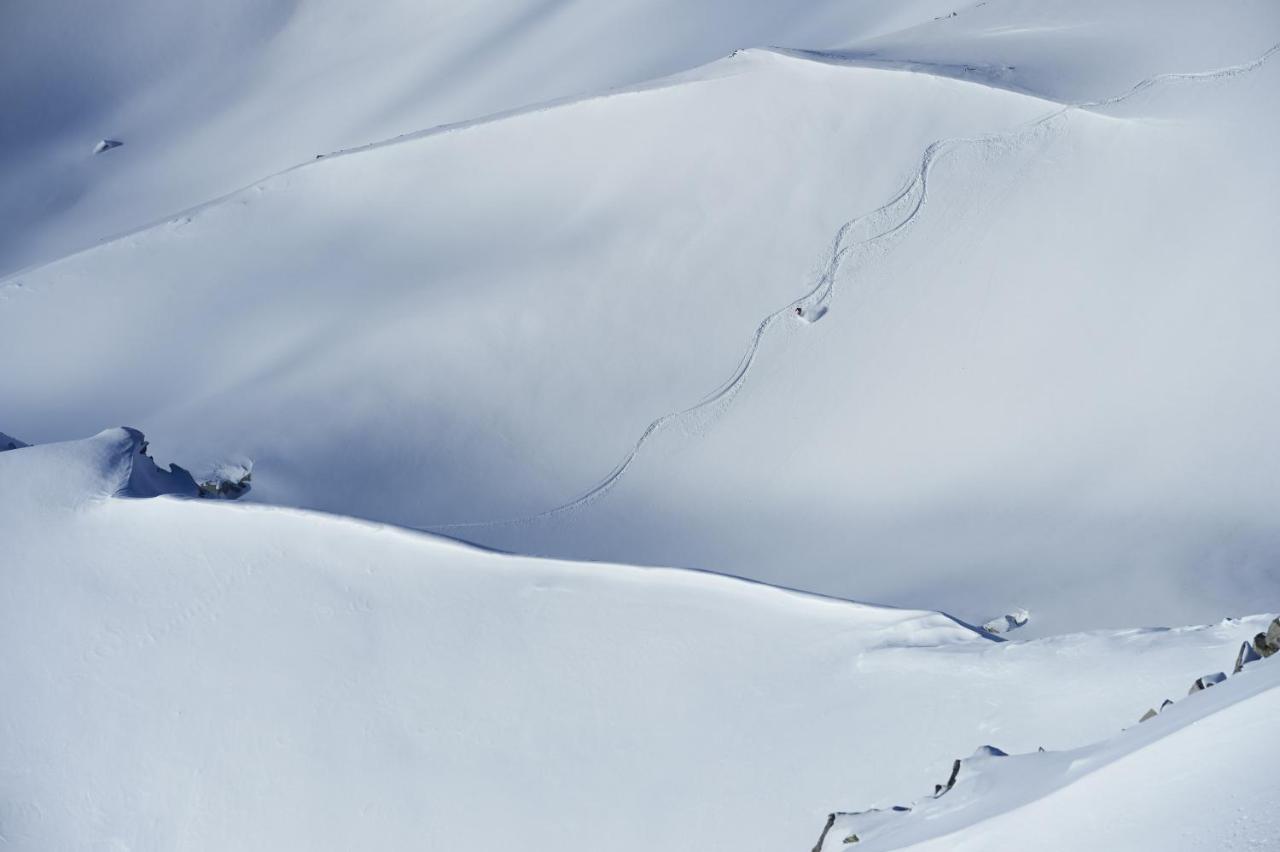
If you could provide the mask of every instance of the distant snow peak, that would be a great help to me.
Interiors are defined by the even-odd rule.
[[[113,139],[107,139],[103,138],[94,147],[92,153],[96,155],[117,147],[123,146],[123,142]]]

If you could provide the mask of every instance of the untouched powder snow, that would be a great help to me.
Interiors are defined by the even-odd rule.
[[[5,838],[11,848],[218,849],[464,848],[477,842],[552,850],[807,849],[825,813],[850,802],[907,800],[986,740],[1017,750],[1063,748],[1107,736],[1205,671],[1227,665],[1239,642],[1261,629],[1263,618],[1187,630],[1093,633],[1025,643],[996,643],[943,615],[844,603],[697,572],[544,561],[490,553],[422,534],[314,513],[217,501],[123,498],[142,444],[138,432],[116,429],[87,440],[0,453],[0,540],[5,542],[5,583],[0,588],[0,677],[7,698],[0,706],[0,765],[22,768],[0,776]]]

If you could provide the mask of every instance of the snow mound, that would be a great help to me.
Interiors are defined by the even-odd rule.
[[[601,837],[620,852],[705,848],[786,849],[811,845],[813,828],[838,800],[904,799],[942,777],[954,757],[995,738],[1015,750],[1096,740],[1132,716],[1132,709],[1189,682],[1267,624],[1258,618],[1192,630],[1091,634],[1027,643],[991,641],[942,614],[851,604],[701,572],[537,560],[483,551],[436,537],[334,516],[244,503],[112,497],[140,493],[135,469],[158,491],[157,478],[137,430],[113,429],[86,440],[0,453],[0,539],[4,544],[0,613],[0,676],[0,765],[23,768],[0,779],[7,842],[15,849],[172,847],[188,836],[213,849],[466,848],[496,811],[519,829],[521,848],[559,852],[598,849]]]

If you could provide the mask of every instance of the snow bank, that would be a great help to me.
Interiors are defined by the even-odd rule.
[[[1043,752],[1011,756],[985,750],[959,762],[955,784],[939,794],[893,810],[833,815],[815,851],[942,850],[1013,848],[1033,838],[1037,849],[1079,849],[1083,845],[1100,849],[1245,850],[1270,847],[1280,835],[1280,818],[1273,804],[1280,788],[1272,768],[1280,754],[1280,741],[1272,733],[1276,711],[1280,710],[1280,665],[1259,663],[1212,690],[1181,701],[1143,723],[1105,742],[1066,752]]]
[[[1084,635],[1039,643],[992,642],[943,615],[845,603],[697,572],[544,561],[485,552],[431,536],[326,515],[222,501],[111,498],[132,481],[141,441],[131,430],[110,430],[91,439],[0,454],[0,527],[5,582],[0,586],[1,706],[0,764],[21,770],[0,776],[7,842],[16,851],[120,845],[132,848],[465,848],[498,812],[529,850],[594,850],[605,836],[614,850],[807,848],[823,814],[848,801],[902,801],[945,774],[952,757],[992,740],[1014,750],[1079,744],[1130,722],[1135,708],[1184,686],[1266,625],[1261,619],[1193,630]]]

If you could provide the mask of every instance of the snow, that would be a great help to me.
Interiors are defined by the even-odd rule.
[[[145,460],[137,431],[112,429],[87,440],[20,449],[0,455],[0,540],[5,542],[5,584],[0,590],[0,676],[7,698],[0,707],[0,764],[23,769],[0,778],[7,841],[14,849],[107,848],[459,848],[492,831],[495,844],[515,835],[528,849],[611,849],[808,848],[825,813],[852,802],[904,802],[944,776],[953,758],[991,740],[1012,751],[1072,747],[1131,725],[1143,707],[1180,692],[1202,671],[1228,664],[1239,643],[1265,627],[1266,617],[1185,630],[1103,632],[1020,643],[991,641],[944,615],[839,602],[701,572],[548,561],[497,554],[407,530],[297,510],[197,499],[119,497]]]
[[[1280,664],[1255,665],[1217,689],[1182,700],[1158,716],[1101,743],[1062,753],[1035,753],[1006,757],[979,753],[963,761],[956,786],[941,797],[919,801],[908,811],[836,816],[822,850],[965,850],[1013,848],[1034,837],[1038,849],[1078,849],[1082,844],[1102,849],[1235,850],[1272,848],[1280,831],[1274,798],[1280,787],[1273,770],[1280,746],[1272,730],[1280,699]],[[852,834],[858,837],[855,847],[842,842]]]
[[[1263,848],[1275,844],[1277,662],[1246,653],[1280,590],[1280,466],[1272,426],[1280,410],[1276,217],[1280,10],[1273,0],[1036,0],[615,0],[390,0],[360,7],[334,0],[230,0],[216,4],[47,0],[6,9],[0,40],[0,429],[0,491],[0,845],[17,850],[288,849],[807,850],[829,814],[828,849]]]
[[[0,36],[0,101],[8,108],[0,133],[0,273],[52,259],[206,201],[315,156],[419,130],[628,85],[696,67],[745,46],[783,44],[825,47],[929,19],[943,0],[874,0],[857,4],[817,3],[801,10],[786,0],[617,0],[607,5],[549,0],[388,0],[357,10],[342,0],[227,0],[207,7],[139,0],[87,6],[74,0],[47,0],[12,8]],[[93,140],[114,135],[130,143],[109,158],[86,157]]]
[[[752,48],[671,77],[313,158],[350,138],[308,135],[307,150],[260,167],[298,166],[235,189],[214,151],[183,155],[207,186],[180,198],[130,183],[155,211],[113,210],[113,227],[168,214],[162,223],[6,279],[0,358],[41,351],[40,367],[0,375],[7,426],[39,442],[74,438],[106,421],[144,424],[159,454],[204,475],[229,455],[255,459],[254,499],[443,531],[490,547],[569,558],[708,568],[836,596],[950,611],[978,623],[1005,599],[1035,610],[1038,635],[1105,626],[1202,622],[1250,610],[1280,551],[1273,513],[1280,477],[1266,424],[1280,405],[1267,366],[1276,359],[1273,212],[1265,187],[1280,180],[1271,148],[1278,26],[1267,6],[1174,6],[1154,33],[1137,30],[1130,12],[1100,5],[1046,8],[1041,26],[963,30],[947,43],[979,71],[916,67],[879,48],[872,63],[833,29],[822,53]],[[1133,62],[1069,75],[1100,26],[1133,51]],[[157,180],[166,173],[133,129],[122,151]],[[919,55],[933,63],[933,30],[963,22],[930,8]],[[63,248],[79,240],[78,212],[48,221]],[[1194,51],[1164,32],[1175,27],[1217,34]],[[995,87],[980,68],[1009,63],[1020,76]],[[993,1],[967,17],[1029,15]],[[822,322],[780,322],[799,305]],[[45,352],[47,329],[57,329],[61,345]]]

